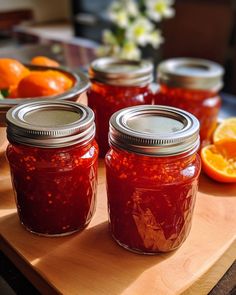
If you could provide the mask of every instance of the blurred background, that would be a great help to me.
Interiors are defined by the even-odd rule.
[[[39,53],[43,55],[45,51],[50,55],[57,58],[61,62],[73,67],[80,66],[86,66],[95,56],[94,50],[102,37],[102,31],[110,26],[107,16],[107,8],[112,0],[98,0],[94,1],[78,0],[7,0],[0,0],[0,55],[16,57],[24,61]],[[224,66],[226,70],[224,91],[236,95],[236,0],[177,0],[174,5],[175,9],[175,17],[164,21],[160,25],[165,41],[158,50],[150,51],[150,55],[156,55],[158,60],[181,56],[206,58],[217,62]],[[31,45],[39,44],[44,46],[33,47],[28,46],[22,51],[18,44]],[[47,46],[55,45],[49,50]],[[13,50],[18,47],[18,52]]]

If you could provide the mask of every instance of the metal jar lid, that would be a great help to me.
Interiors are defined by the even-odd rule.
[[[109,141],[111,145],[119,148],[125,150],[140,154],[152,156],[169,156],[181,154],[187,152],[195,152],[199,147],[199,122],[196,117],[189,113],[180,109],[166,106],[152,105],[141,105],[123,109],[113,114],[110,121]]]
[[[158,79],[159,83],[164,84],[171,87],[177,87],[189,89],[203,90],[218,91],[223,87],[223,79],[224,71],[223,67],[216,63],[208,60],[193,58],[173,58],[160,63],[157,69]]]
[[[143,86],[147,85],[153,81],[153,66],[151,62],[147,61],[134,61],[115,58],[100,58],[92,62],[90,67],[89,72],[90,79],[99,82],[112,85],[121,86]]]
[[[6,116],[7,122],[7,136],[10,142],[15,143],[20,143],[26,145],[45,148],[55,148],[69,146],[76,144],[84,145],[94,138],[95,132],[94,114],[92,110],[86,106],[74,102],[49,100],[45,101],[42,100],[18,105],[8,111]]]

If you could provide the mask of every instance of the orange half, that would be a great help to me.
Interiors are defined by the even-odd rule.
[[[219,124],[214,133],[213,138],[214,143],[215,143],[221,140],[230,138],[235,139],[236,139],[236,117],[226,118],[221,124]]]
[[[217,181],[227,183],[236,183],[236,139],[225,139],[219,141],[215,144],[206,146],[201,150],[202,166],[203,170],[208,176]]]

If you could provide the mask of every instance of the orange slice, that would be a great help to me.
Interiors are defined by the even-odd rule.
[[[230,117],[232,118],[225,119],[216,129],[214,133],[213,138],[214,143],[219,141],[225,139],[229,138],[236,139],[236,117]]]
[[[225,139],[219,141],[215,144],[206,146],[201,150],[202,166],[205,173],[213,179],[220,182],[229,183],[236,183],[236,139]]]

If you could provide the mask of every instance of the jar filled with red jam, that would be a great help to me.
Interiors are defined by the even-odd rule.
[[[153,69],[152,64],[148,61],[131,61],[112,58],[101,58],[96,60],[91,64],[89,72],[91,81],[92,83],[91,88],[88,93],[88,105],[91,107],[95,114],[96,130],[96,139],[99,146],[100,156],[104,157],[109,148],[108,140],[109,120],[113,113],[123,108],[136,105],[149,104],[153,102],[153,94],[150,88],[150,84],[153,79]]]
[[[7,151],[7,156],[10,166],[13,187],[16,199],[17,209],[21,223],[30,231],[41,235],[52,236],[66,235],[82,229],[90,222],[95,210],[97,182],[97,168],[98,148],[95,138],[95,131],[94,114],[90,108],[73,102],[59,101],[38,101],[16,106],[7,112],[7,133],[9,144]]]
[[[117,112],[111,117],[110,123],[109,140],[111,148],[106,156],[107,195],[108,199],[109,225],[112,236],[118,244],[131,251],[146,254],[154,254],[160,252],[166,252],[176,249],[184,242],[190,231],[193,213],[198,186],[198,181],[201,165],[200,158],[197,152],[199,145],[199,122],[193,115],[180,109],[164,106],[154,106],[148,105],[127,108]]]
[[[155,97],[155,104],[160,105],[166,105],[176,107],[190,112],[196,116],[200,122],[200,137],[202,145],[204,145],[210,142],[212,135],[217,123],[217,118],[221,104],[221,100],[218,93],[223,85],[222,79],[224,72],[223,68],[219,65],[213,62],[207,60],[191,58],[177,58],[164,61],[158,66],[158,80],[160,87]]]

